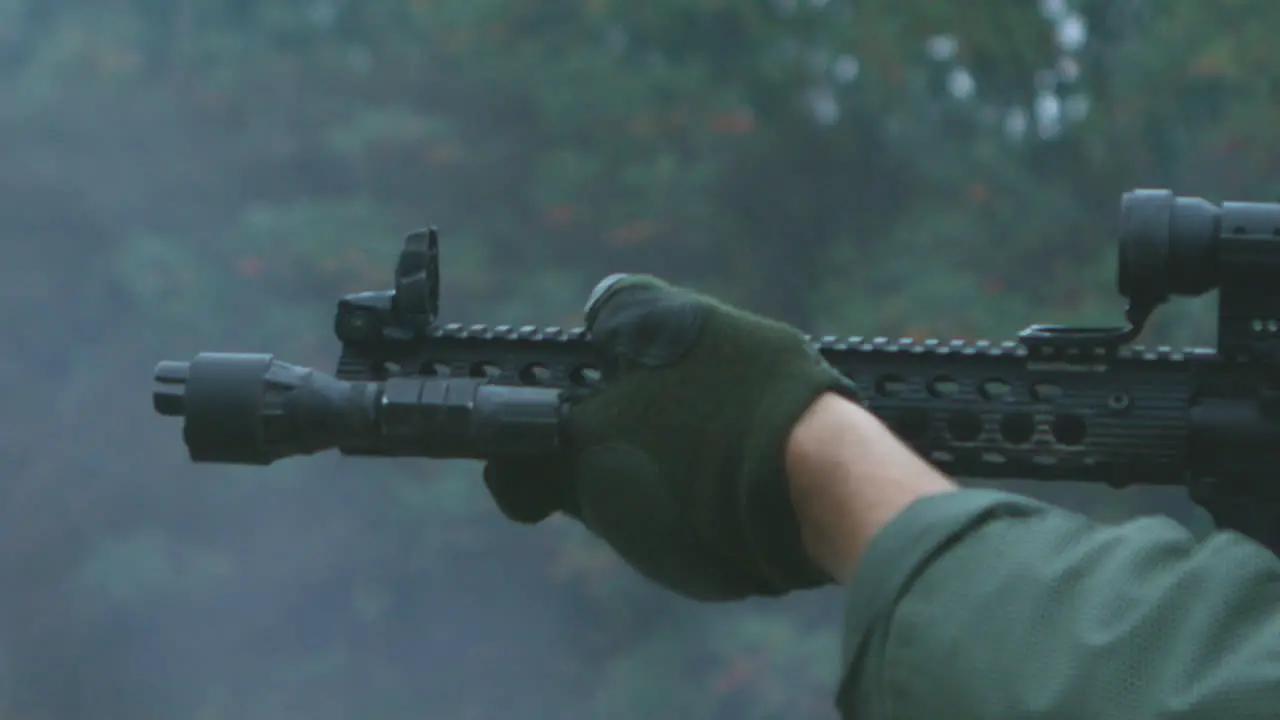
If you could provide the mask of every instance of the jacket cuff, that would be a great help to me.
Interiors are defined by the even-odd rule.
[[[970,533],[993,519],[1008,517],[1026,517],[1052,510],[1052,506],[1029,498],[1001,491],[977,489],[964,489],[921,498],[906,508],[873,538],[862,558],[850,584],[846,608],[842,658],[843,675],[838,696],[839,707],[852,707],[860,685],[867,681],[863,670],[883,656],[887,638],[884,632],[898,602],[909,590],[914,580],[938,557]]]

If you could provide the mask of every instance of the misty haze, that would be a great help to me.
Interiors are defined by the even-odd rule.
[[[153,367],[206,350],[266,352],[332,373],[338,356],[331,315],[342,294],[388,287],[404,233],[428,224],[441,228],[444,321],[577,326],[589,289],[609,272],[651,272],[822,334],[1008,338],[1031,322],[1116,323],[1124,307],[1113,288],[1118,194],[1138,184],[1215,198],[1275,199],[1280,137],[1271,131],[1277,100],[1237,78],[1277,67],[1280,46],[1235,34],[1242,23],[1204,3],[1108,2],[974,3],[817,1],[714,3],[344,0],[0,0],[0,720],[697,719],[833,718],[843,596],[834,588],[771,601],[699,606],[649,584],[568,519],[528,528],[504,520],[483,490],[479,463],[345,458],[333,452],[259,468],[191,464],[177,423],[151,409]],[[1020,490],[1112,519],[1158,511],[1204,526],[1183,492],[1017,484]],[[1152,337],[1174,343],[1210,341],[1211,307],[1189,303],[1163,312]],[[1249,26],[1277,28],[1280,3],[1246,3]]]

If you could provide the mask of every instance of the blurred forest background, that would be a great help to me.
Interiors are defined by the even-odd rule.
[[[822,333],[1007,337],[1032,321],[1115,321],[1114,235],[1119,193],[1134,186],[1168,187],[1217,200],[1280,198],[1280,3],[1257,0],[645,0],[0,0],[0,719],[61,720],[709,718],[723,720],[832,716],[841,599],[838,590],[726,607],[698,607],[652,589],[570,524],[530,529],[507,526],[484,497],[476,464],[345,460],[328,455],[261,470],[190,466],[176,424],[151,415],[149,389],[153,364],[206,349],[271,351],[293,362],[333,368],[332,309],[341,293],[386,287],[403,232],[430,222],[442,227],[446,320],[573,325],[588,289],[608,271],[647,271],[686,283]],[[1182,494],[1017,486],[1106,517],[1161,510],[1195,521]],[[1191,303],[1166,312],[1156,339],[1204,342],[1211,304]]]

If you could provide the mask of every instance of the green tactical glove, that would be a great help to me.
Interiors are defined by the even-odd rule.
[[[778,595],[831,582],[808,558],[790,499],[783,458],[791,429],[814,400],[827,390],[852,396],[852,385],[829,366],[795,329],[646,276],[613,275],[598,284],[587,304],[586,323],[602,363],[603,389],[572,400],[567,419],[568,449],[557,456],[533,460],[492,461],[485,467],[485,482],[503,513],[517,522],[537,523],[558,510],[579,519],[643,575],[685,596],[707,601]]]

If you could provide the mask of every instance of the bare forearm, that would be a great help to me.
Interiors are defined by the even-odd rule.
[[[813,559],[839,582],[848,582],[870,540],[900,512],[920,498],[957,489],[952,481],[909,448],[872,414],[856,404],[832,393],[820,397],[799,420],[788,442],[786,463],[792,498],[804,536],[805,545]]]

